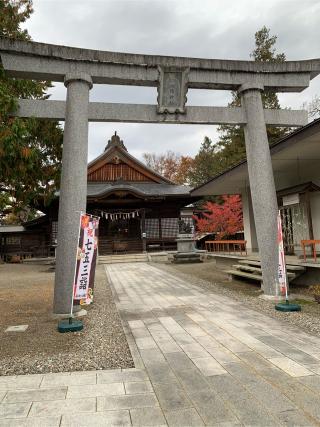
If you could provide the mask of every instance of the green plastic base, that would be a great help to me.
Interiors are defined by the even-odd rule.
[[[74,332],[81,331],[83,328],[83,322],[80,320],[76,320],[72,319],[71,321],[68,319],[64,320],[59,321],[58,326],[58,331],[61,333],[70,332]]]
[[[301,311],[301,307],[299,304],[295,304],[287,302],[282,302],[284,303],[279,303],[275,305],[275,309],[278,311],[287,312],[294,312]]]

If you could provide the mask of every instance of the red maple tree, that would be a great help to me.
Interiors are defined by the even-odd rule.
[[[233,235],[243,229],[243,218],[241,197],[238,195],[224,195],[222,198],[223,203],[221,204],[210,202],[208,201],[204,206],[205,212],[203,212],[201,217],[194,216],[196,223],[197,232],[209,232],[216,233],[216,238],[221,239]]]

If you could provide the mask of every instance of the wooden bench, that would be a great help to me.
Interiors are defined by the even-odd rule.
[[[247,255],[246,243],[248,243],[244,240],[211,240],[205,242],[205,247],[208,252],[226,252],[230,253],[232,252],[236,253],[240,252],[241,256],[243,252]]]
[[[312,250],[315,263],[317,260],[316,245],[319,244],[320,246],[320,240],[301,240],[301,245],[303,250],[304,258],[305,263],[306,261],[306,252],[305,247],[307,246],[311,246],[312,248]]]

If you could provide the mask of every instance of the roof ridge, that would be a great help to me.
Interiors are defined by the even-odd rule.
[[[122,141],[116,131],[115,133],[108,142],[103,153],[88,163],[87,167],[88,169],[96,163],[109,155],[111,150],[118,150],[126,157],[134,163],[146,170],[150,173],[161,179],[164,182],[175,186],[175,183],[162,175],[129,153],[126,147]]]

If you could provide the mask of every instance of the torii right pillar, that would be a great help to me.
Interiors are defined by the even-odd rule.
[[[278,208],[276,194],[270,151],[267,135],[261,94],[264,88],[261,85],[248,83],[241,86],[239,90],[242,107],[245,110],[247,122],[244,128],[248,170],[250,184],[252,203],[261,263],[263,283],[262,288],[266,297],[273,297],[277,295],[278,269],[277,219]]]

